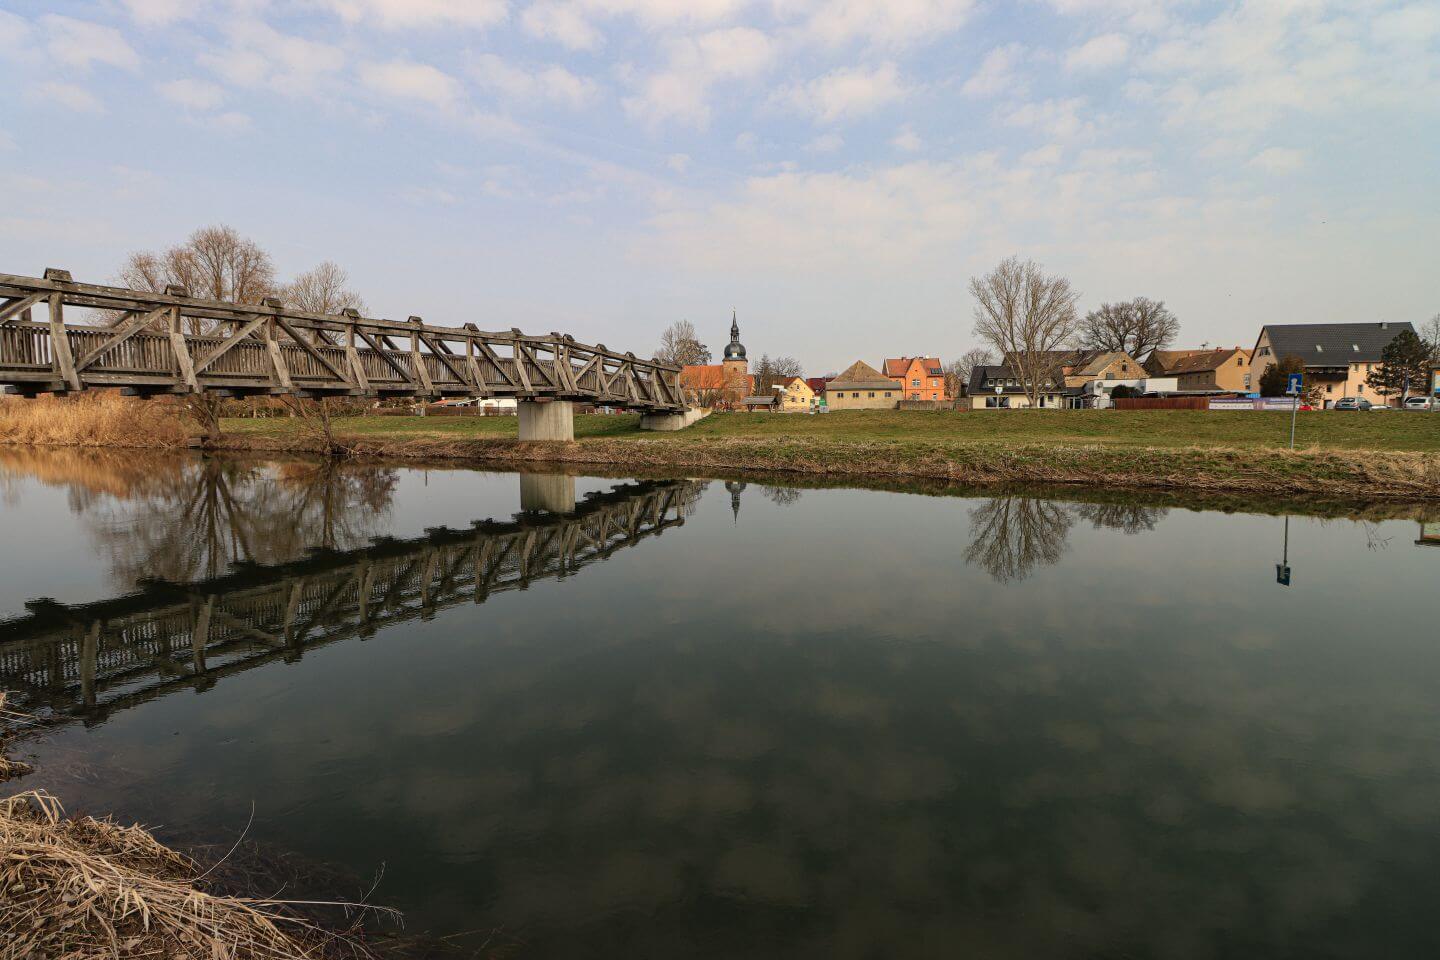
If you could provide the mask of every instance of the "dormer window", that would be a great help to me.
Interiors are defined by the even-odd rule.
[[[1315,348],[1317,353],[1323,353],[1323,345],[1317,344]]]

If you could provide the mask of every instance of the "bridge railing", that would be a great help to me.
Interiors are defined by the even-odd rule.
[[[402,322],[361,317],[352,311],[338,316],[295,311],[275,299],[252,305],[196,299],[174,286],[161,293],[73,282],[66,271],[50,269],[42,279],[0,273],[0,381],[25,393],[77,391],[97,387],[124,387],[138,393],[219,391],[223,394],[275,394],[377,396],[466,396],[572,400],[659,412],[680,411],[686,406],[678,381],[679,367],[579,342],[567,335],[530,336],[517,330],[487,333],[470,324],[459,327],[426,325],[418,316]],[[85,324],[66,321],[66,307],[98,311],[102,322]]]

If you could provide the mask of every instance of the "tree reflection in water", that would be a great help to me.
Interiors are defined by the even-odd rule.
[[[1037,497],[993,497],[970,511],[970,544],[965,553],[966,563],[980,566],[999,582],[1024,580],[1033,573],[1036,566],[1056,564],[1066,552],[1068,532],[1078,519],[1088,522],[1097,529],[1107,528],[1120,530],[1129,535],[1153,530],[1169,509],[1126,502],[1069,504]]]
[[[300,462],[260,466],[230,461],[210,459],[176,465],[131,499],[103,501],[84,513],[92,535],[109,556],[115,581],[128,584],[146,578],[185,582],[217,577],[237,562],[273,564],[295,559],[314,549],[348,550],[361,545],[386,530],[398,473],[390,468],[329,462]]]

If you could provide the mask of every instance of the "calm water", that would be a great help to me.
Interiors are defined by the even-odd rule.
[[[281,463],[0,453],[0,682],[64,720],[33,748],[40,771],[22,785],[50,788],[74,810],[100,811],[227,843],[252,819],[250,839],[378,887],[372,899],[404,909],[410,931],[502,931],[492,940],[525,957],[1434,957],[1440,941],[1432,916],[1440,863],[1440,659],[1434,622],[1440,561],[1417,511],[1373,511],[1364,519],[1205,510],[1137,498],[936,495],[679,480],[648,481]],[[1276,563],[1288,554],[1292,585],[1277,584]]]

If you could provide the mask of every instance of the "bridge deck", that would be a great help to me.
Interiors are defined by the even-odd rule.
[[[678,412],[686,408],[675,367],[577,342],[569,335],[527,336],[518,331],[484,333],[471,324],[460,327],[431,326],[412,316],[407,322],[295,312],[277,301],[246,305],[196,299],[175,287],[163,294],[71,282],[65,271],[47,270],[45,279],[0,274],[0,382],[28,395],[116,386],[139,394],[218,392],[223,395],[268,394],[376,396],[468,396],[566,400],[630,408],[646,412]],[[92,312],[102,322],[82,324],[66,322],[66,307]]]

